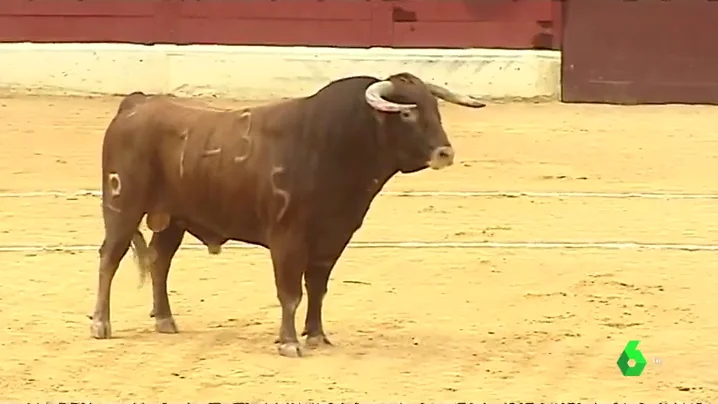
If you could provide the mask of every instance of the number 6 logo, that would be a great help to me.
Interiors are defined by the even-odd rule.
[[[622,352],[617,362],[617,364],[623,376],[640,376],[646,366],[647,362],[641,351],[637,347],[640,341],[636,340],[630,340]],[[634,361],[633,367],[629,363],[630,359]]]

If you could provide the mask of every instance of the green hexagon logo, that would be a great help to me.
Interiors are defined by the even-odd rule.
[[[622,352],[617,362],[617,364],[623,376],[640,376],[646,366],[647,362],[641,351],[637,349],[639,342],[638,340],[630,340]],[[633,366],[628,362],[632,360],[634,361]]]

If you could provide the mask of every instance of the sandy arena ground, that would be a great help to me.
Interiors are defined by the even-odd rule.
[[[37,196],[0,197],[0,246],[57,245],[90,245],[89,250],[65,252],[1,252],[0,293],[0,400],[223,401],[450,401],[718,401],[718,317],[712,313],[718,289],[717,252],[657,249],[479,248],[349,248],[335,269],[325,310],[326,327],[337,347],[311,351],[301,360],[278,357],[273,342],[280,321],[267,252],[259,249],[227,249],[216,258],[201,250],[180,250],[170,277],[171,300],[181,334],[156,335],[150,317],[151,291],[137,288],[137,274],[128,256],[113,283],[113,340],[91,340],[86,316],[93,308],[102,228],[98,199],[91,196]],[[446,124],[461,163],[443,172],[424,172],[393,179],[387,190],[440,191],[649,192],[714,193],[718,179],[718,109],[707,107],[630,107],[511,104],[471,110],[442,106]],[[355,241],[491,242],[624,242],[708,244],[715,242],[718,218],[715,199],[380,196]],[[99,187],[99,154],[103,132],[119,99],[22,97],[0,99],[0,193],[91,190]],[[614,362],[629,339],[637,339],[649,363],[642,377],[623,377]],[[304,303],[297,318],[303,324]]]

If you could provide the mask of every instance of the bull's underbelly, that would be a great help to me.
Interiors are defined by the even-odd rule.
[[[177,225],[184,229],[196,238],[206,246],[211,254],[217,254],[221,251],[221,246],[226,243],[229,239],[222,235],[203,226],[198,225],[195,223],[189,223],[185,220],[179,219],[177,221]]]
[[[245,195],[228,195],[222,192],[206,190],[202,192],[179,192],[175,188],[174,192],[164,192],[164,198],[157,200],[148,211],[146,221],[148,227],[155,233],[165,229],[171,224],[184,229],[210,248],[210,252],[230,240],[241,241],[261,245],[265,245],[261,221],[257,214],[254,201]]]
[[[174,219],[179,226],[183,228],[206,245],[221,245],[230,240],[241,241],[256,244],[263,244],[263,233],[259,222],[251,209],[245,209],[229,210],[204,206],[201,211],[195,210],[178,212]]]
[[[263,246],[267,246],[262,237],[258,236],[256,232],[247,231],[247,229],[241,229],[233,231],[219,226],[209,225],[197,222],[195,218],[189,218],[181,216],[172,216],[164,214],[150,213],[147,217],[148,227],[155,232],[164,230],[158,226],[158,221],[166,221],[167,225],[165,228],[171,223],[189,233],[197,239],[207,247],[210,253],[215,254],[219,253],[222,245],[231,240],[240,241]],[[164,218],[159,216],[167,216]]]

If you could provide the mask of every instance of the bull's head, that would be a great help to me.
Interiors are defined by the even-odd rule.
[[[365,92],[365,97],[368,104],[377,111],[381,112],[380,120],[385,127],[385,133],[396,147],[398,154],[399,170],[404,173],[414,172],[429,167],[437,170],[452,165],[455,152],[442,125],[436,97],[454,104],[477,108],[486,106],[472,97],[455,93],[437,85],[427,83],[408,73],[401,73],[370,85]]]

